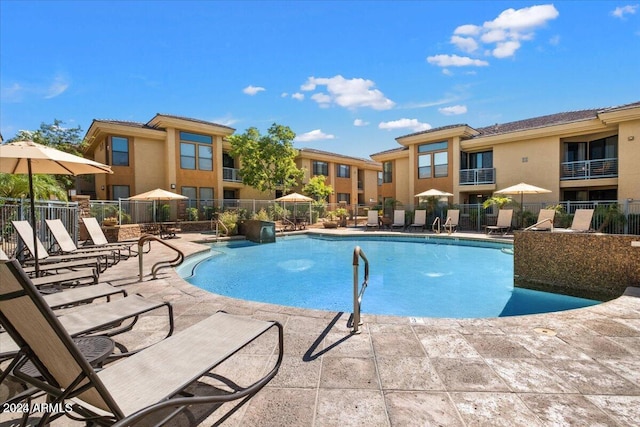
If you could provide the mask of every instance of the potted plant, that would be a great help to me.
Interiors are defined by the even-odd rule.
[[[344,227],[348,226],[347,225],[347,221],[348,211],[346,208],[337,208],[334,212],[335,216],[340,219],[339,220],[339,226]]]
[[[118,218],[116,217],[107,217],[103,219],[102,224],[104,226],[112,227],[117,225],[118,223]]]
[[[338,216],[335,211],[328,211],[326,215],[325,220],[323,223],[324,228],[337,228],[338,224],[337,220]]]

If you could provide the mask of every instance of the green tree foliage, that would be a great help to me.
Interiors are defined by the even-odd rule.
[[[29,140],[44,145],[50,146],[59,150],[83,157],[82,150],[87,143],[83,140],[81,135],[82,131],[81,127],[68,128],[64,127],[64,122],[55,118],[53,124],[41,123],[40,128],[34,131],[28,130],[21,130],[15,136],[5,142],[9,142]],[[56,175],[55,178],[59,184],[63,193],[67,190],[75,187],[75,178],[68,175]],[[11,182],[12,179],[21,180],[17,174],[14,178],[9,178],[7,182]],[[21,184],[17,183],[11,184],[17,187]],[[34,175],[34,186],[36,185]],[[49,179],[45,181],[50,183]],[[37,195],[38,191],[34,189]]]
[[[487,209],[491,206],[496,206],[500,209],[507,205],[512,204],[516,204],[511,197],[499,195],[494,194],[494,195],[483,202],[483,208]]]
[[[303,194],[314,198],[318,201],[326,201],[327,197],[333,192],[332,186],[326,184],[326,177],[322,175],[318,175],[309,179],[309,181],[302,189]]]
[[[33,177],[33,182],[35,197],[36,200],[41,199],[50,199],[54,197],[60,200],[67,200],[67,196],[65,191],[58,183],[53,175],[34,174]],[[25,198],[29,196],[29,189],[28,176],[24,174],[15,175],[9,174],[0,174],[0,197],[13,198]]]
[[[293,140],[296,134],[288,127],[274,123],[268,130],[267,135],[263,135],[254,127],[247,129],[244,134],[233,135],[227,138],[232,145],[231,156],[241,159],[240,173],[243,183],[264,192],[271,192],[281,188],[285,193],[297,184],[303,173],[295,164],[295,158],[297,151],[293,146]]]

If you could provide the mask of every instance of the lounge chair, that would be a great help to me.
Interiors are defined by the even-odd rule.
[[[283,358],[283,329],[279,323],[236,316],[220,312],[181,332],[97,372],[84,358],[62,323],[62,318],[57,318],[15,261],[0,261],[0,322],[22,350],[22,355],[15,364],[12,372],[19,379],[43,390],[52,398],[52,403],[74,403],[74,416],[86,419],[88,423],[109,424],[116,426],[130,426],[141,420],[150,422],[148,416],[157,416],[162,409],[162,420],[154,419],[157,424],[164,424],[191,405],[200,404],[216,405],[238,399],[249,399],[269,382],[277,373]],[[183,394],[185,389],[207,375],[218,365],[273,328],[277,328],[279,352],[272,368],[263,376],[248,387],[241,387],[230,380],[224,382],[233,390],[223,390],[205,395]],[[30,359],[44,376],[44,381],[29,375],[19,369]],[[45,425],[51,415],[47,412],[40,422]]]
[[[497,222],[495,226],[486,226],[487,234],[500,233],[504,236],[510,231],[511,227],[513,213],[513,209],[500,209],[498,215]]]
[[[94,284],[98,282],[98,274],[97,265],[94,264],[94,268],[86,268],[75,270],[70,270],[65,267],[61,267],[59,263],[50,265],[58,268],[54,269],[47,269],[42,271],[43,275],[36,278],[32,278],[34,285],[39,288],[53,287],[58,288],[63,285]],[[4,251],[0,248],[0,260],[8,260],[9,258]]]
[[[82,222],[87,232],[89,239],[82,244],[81,247],[85,247],[89,246],[106,248],[115,247],[121,248],[126,246],[129,250],[129,256],[136,256],[137,252],[131,249],[137,245],[137,241],[108,242],[108,241],[101,228],[96,218],[92,217],[82,218]],[[140,230],[146,233],[153,234],[155,235],[160,234],[160,227],[156,224],[149,224],[155,228],[148,231]],[[150,249],[150,241],[147,241],[148,245],[144,252],[147,253]]]
[[[524,229],[524,231],[553,231],[553,225],[556,211],[553,209],[541,209],[539,212],[538,218],[536,223]]]
[[[169,324],[167,337],[173,334],[174,323],[172,305],[167,302],[158,302],[146,299],[138,295],[127,295],[126,297],[105,303],[92,305],[75,309],[58,317],[59,321],[71,336],[82,336],[92,334],[97,334],[111,337],[132,330],[141,315],[160,309],[166,308],[168,314]],[[71,292],[76,290],[62,291],[60,297],[53,293],[42,300],[56,307],[88,301],[107,296],[102,294],[107,290],[104,286],[97,289],[95,284],[83,291]],[[32,280],[26,276],[16,260],[0,260],[0,286],[4,287],[6,283],[15,282],[17,276],[25,277],[30,287],[36,289]],[[20,349],[5,333],[0,333],[0,352],[4,354],[16,352]],[[112,293],[109,289],[109,296],[119,292]]]
[[[413,223],[408,226],[409,229],[415,228],[419,228],[424,231],[426,224],[426,210],[416,210],[415,213],[415,217]]]
[[[84,253],[95,253],[95,252],[108,254],[111,251],[118,252],[118,256],[128,258],[131,254],[130,246],[90,246],[79,248],[76,246],[71,236],[68,232],[63,222],[59,219],[47,219],[45,221],[50,232],[56,242],[60,252],[67,254]]]
[[[391,229],[397,228],[401,228],[403,231],[405,228],[405,211],[403,210],[394,210],[394,219],[392,224],[391,225]]]
[[[450,234],[453,232],[457,231],[457,229],[459,222],[460,211],[457,209],[449,209],[447,212],[447,218],[442,227],[445,230]]]
[[[591,229],[591,223],[594,212],[594,209],[577,209],[574,214],[571,226],[567,229],[556,228],[552,231],[557,232],[589,232]]]
[[[106,254],[74,254],[50,255],[40,240],[36,237],[36,243],[38,246],[38,261],[40,265],[47,263],[58,263],[62,261],[79,260],[86,260],[88,264],[92,264],[98,262],[100,272],[105,271],[108,266],[116,262],[117,256],[113,251]],[[18,233],[18,235],[28,250],[32,257],[35,253],[33,238],[34,231],[30,224],[26,221],[12,221],[14,227]],[[33,259],[24,261],[26,263],[34,263]]]
[[[371,228],[379,228],[380,224],[379,223],[378,211],[376,210],[369,210],[368,213],[367,217],[367,221],[365,225],[365,230]]]

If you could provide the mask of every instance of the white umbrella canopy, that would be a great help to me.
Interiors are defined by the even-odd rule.
[[[314,200],[311,198],[295,192],[275,199],[276,201],[287,202],[311,202]]]
[[[182,200],[189,198],[186,196],[158,188],[128,198],[127,200]]]
[[[524,194],[538,194],[551,193],[551,190],[546,189],[522,182],[520,183],[497,191],[494,193],[501,194],[512,194],[516,195],[519,194],[521,199],[520,206],[521,212],[524,210],[523,201]],[[523,220],[521,218],[521,223]]]
[[[413,197],[448,197],[453,196],[453,194],[436,189],[430,189],[423,192],[417,194]]]
[[[0,172],[12,174],[28,174],[31,205],[31,221],[34,231],[34,243],[35,275],[39,275],[38,251],[35,212],[35,198],[33,188],[33,174],[46,174],[75,175],[101,173],[113,173],[109,166],[46,146],[32,141],[18,141],[0,145]]]

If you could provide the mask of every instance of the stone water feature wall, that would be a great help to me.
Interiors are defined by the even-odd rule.
[[[609,300],[622,295],[627,287],[640,287],[640,236],[628,235],[615,235],[595,233],[537,232],[514,232],[514,264],[515,286],[600,300]]]

